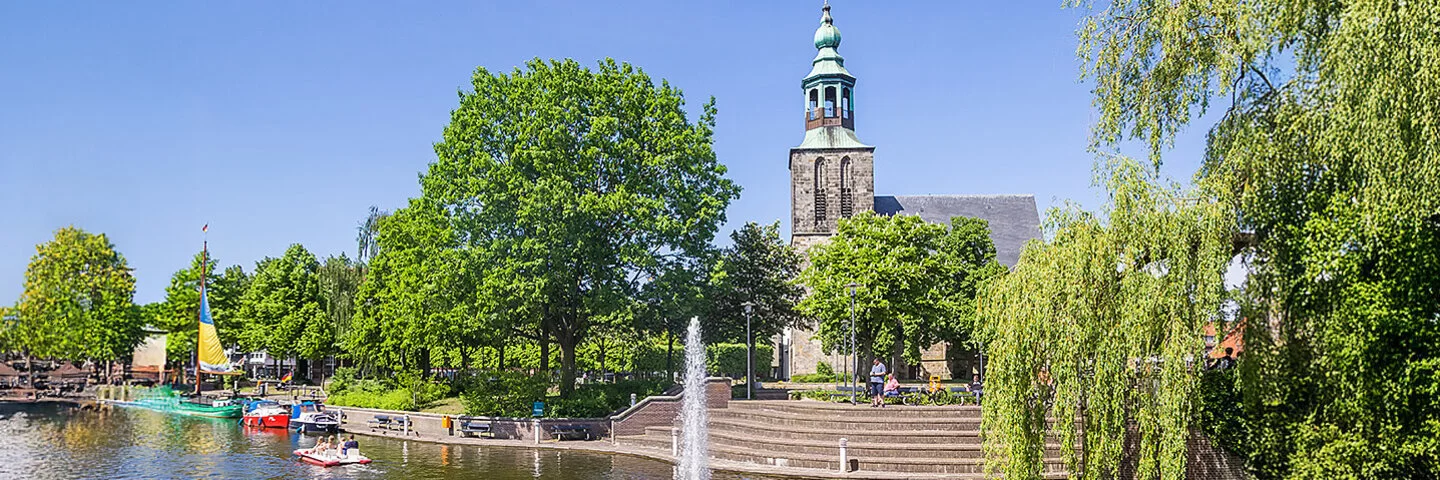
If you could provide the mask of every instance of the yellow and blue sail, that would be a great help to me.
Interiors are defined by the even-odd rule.
[[[234,373],[234,369],[231,365],[220,342],[205,290],[201,289],[201,300],[199,330],[198,357],[201,372],[209,374],[223,374]]]

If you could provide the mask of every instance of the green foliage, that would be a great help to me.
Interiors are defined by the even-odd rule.
[[[817,374],[828,376],[835,376],[836,372],[831,365],[823,361],[817,362],[816,370]]]
[[[632,393],[636,395],[637,400],[662,393],[671,382],[659,380],[633,380],[614,383],[602,383],[581,385],[570,397],[553,399],[547,410],[547,416],[563,418],[592,418],[608,416],[629,406],[629,400]]]
[[[1220,303],[1224,297],[1223,273],[1230,257],[1233,226],[1226,206],[1203,194],[1163,186],[1140,163],[1119,157],[1101,170],[1099,177],[1111,195],[1107,209],[1101,216],[1073,208],[1052,211],[1049,218],[1050,242],[1028,244],[1013,271],[990,285],[982,296],[982,336],[988,361],[983,429],[987,470],[1015,479],[1039,479],[1046,434],[1057,436],[1069,471],[1075,475],[1113,477],[1121,463],[1126,421],[1135,420],[1141,433],[1137,478],[1183,478],[1196,381],[1195,369],[1185,363],[1200,354],[1203,325],[1219,320]],[[1080,420],[1046,424],[1045,417]]]
[[[415,372],[402,372],[385,380],[363,379],[355,379],[355,369],[342,367],[337,370],[326,391],[328,395],[326,403],[330,405],[405,411],[417,411],[448,396],[452,390],[448,385],[423,379]]]
[[[576,348],[587,338],[594,323],[629,318],[615,313],[630,308],[630,297],[639,280],[633,273],[650,270],[675,252],[700,252],[714,236],[729,201],[738,196],[738,188],[727,179],[711,148],[716,110],[707,103],[698,123],[687,120],[680,91],[663,82],[659,85],[633,66],[608,60],[592,71],[571,60],[546,62],[537,59],[506,75],[477,69],[472,79],[473,90],[460,94],[460,103],[435,150],[438,158],[422,177],[423,197],[451,216],[467,247],[481,253],[495,292],[526,325],[517,330],[542,332],[543,340],[553,339],[562,352],[560,392],[567,395],[573,387]]]
[[[749,321],[752,341],[760,343],[780,333],[787,327],[807,327],[805,319],[794,308],[804,295],[804,289],[795,282],[802,268],[802,256],[780,237],[778,221],[765,227],[750,221],[731,234],[732,244],[720,252],[715,266],[711,270],[708,288],[704,296],[710,306],[705,324],[707,338],[728,342],[745,343],[747,319],[745,304],[750,303]]]
[[[166,343],[167,357],[173,361],[186,362],[195,354],[200,303],[200,283],[204,253],[195,253],[190,267],[172,273],[170,284],[166,288],[166,299],[151,310],[153,326],[168,332]],[[240,318],[240,307],[241,299],[248,285],[248,278],[239,266],[233,266],[222,272],[218,270],[218,261],[210,255],[204,267],[205,287],[218,334],[222,344],[228,346],[237,345],[244,323]]]
[[[1435,2],[1160,2],[1134,0],[1110,3],[1082,25],[1080,51],[1096,84],[1097,146],[1112,146],[1127,138],[1146,138],[1158,163],[1165,146],[1216,99],[1228,109],[1210,130],[1207,154],[1199,178],[1235,204],[1240,227],[1254,235],[1245,252],[1252,266],[1243,307],[1250,314],[1237,387],[1250,433],[1230,447],[1245,454],[1259,478],[1435,478],[1440,471],[1440,330],[1436,280],[1440,275],[1440,112],[1440,75],[1433,40],[1440,32],[1440,5]]]
[[[129,355],[142,339],[143,320],[132,303],[135,281],[124,257],[117,252],[104,234],[94,235],[74,227],[67,227],[56,231],[54,239],[38,246],[26,270],[24,290],[17,306],[17,320],[10,335],[15,347],[34,356],[71,360],[93,359],[103,361],[117,359]]]
[[[813,290],[799,305],[800,312],[820,320],[816,335],[831,352],[847,341],[852,310],[849,283],[863,284],[853,294],[856,343],[863,352],[888,358],[895,347],[902,348],[906,361],[918,364],[921,351],[939,342],[970,344],[974,323],[976,291],[980,285],[1005,271],[994,259],[994,249],[985,220],[955,217],[951,226],[928,223],[913,215],[882,216],[864,211],[855,217],[840,220],[836,237],[810,250],[811,265],[801,274],[801,282]]]
[[[292,244],[281,258],[266,258],[258,262],[249,287],[242,296],[240,316],[245,323],[239,336],[239,345],[246,351],[267,351],[270,355],[282,358],[292,356],[314,360],[334,352],[334,326],[325,316],[317,273],[319,261],[300,244]]]
[[[548,379],[538,377],[519,372],[481,372],[464,378],[461,387],[461,400],[468,415],[510,417],[527,417],[531,415],[532,402],[544,400],[550,384]]]
[[[720,343],[707,345],[707,371],[710,375],[719,376],[724,376],[736,379],[745,378],[747,349],[745,344]],[[754,346],[754,370],[757,376],[768,375],[773,352],[773,346],[757,342]]]

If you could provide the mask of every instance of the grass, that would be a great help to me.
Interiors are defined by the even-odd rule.
[[[454,415],[464,414],[465,408],[459,397],[447,397],[433,403],[422,409],[420,411],[424,413],[432,413]]]

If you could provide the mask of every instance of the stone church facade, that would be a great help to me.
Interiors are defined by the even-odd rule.
[[[854,101],[856,78],[846,69],[843,57],[838,52],[842,35],[833,23],[828,2],[823,8],[821,24],[813,37],[817,53],[810,72],[801,82],[805,100],[805,134],[801,144],[790,149],[791,245],[803,252],[835,235],[838,221],[866,210],[887,215],[914,214],[929,222],[947,223],[956,215],[988,220],[1000,263],[1012,268],[1025,242],[1040,237],[1039,215],[1033,195],[958,195],[876,196],[874,186],[875,147],[862,143],[856,134]],[[840,371],[836,356],[825,354],[811,331],[790,329],[777,338],[776,360],[778,377],[787,378],[795,374],[814,373],[819,362],[827,362]],[[923,352],[921,365],[892,365],[892,370],[910,379],[939,375],[943,378],[962,375],[975,366],[974,352],[961,352],[941,343]]]

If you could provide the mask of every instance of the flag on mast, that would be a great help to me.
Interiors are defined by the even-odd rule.
[[[208,233],[208,223],[202,227],[202,232],[204,232]]]

